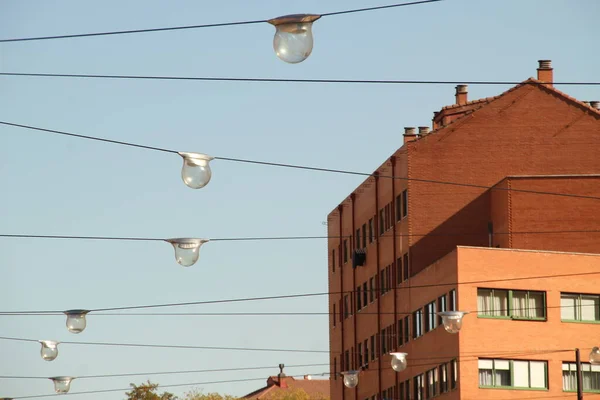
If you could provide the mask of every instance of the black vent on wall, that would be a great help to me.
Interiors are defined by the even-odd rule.
[[[366,262],[366,253],[364,249],[357,249],[359,250],[354,250],[352,258],[353,266],[354,269],[358,266],[364,266]]]

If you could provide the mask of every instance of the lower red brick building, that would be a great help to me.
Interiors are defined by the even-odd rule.
[[[325,400],[329,399],[330,393],[330,383],[329,379],[315,379],[307,374],[301,380],[283,373],[284,364],[280,364],[280,374],[275,376],[271,376],[267,379],[266,386],[256,390],[242,397],[244,399],[266,400],[273,399],[279,400],[288,399],[295,399],[300,400],[308,397],[311,400]]]

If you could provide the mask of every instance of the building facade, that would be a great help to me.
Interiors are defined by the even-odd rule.
[[[600,303],[593,273],[600,265],[600,224],[600,112],[597,102],[585,104],[553,88],[553,70],[549,61],[540,61],[537,79],[532,78],[497,96],[469,102],[466,84],[457,86],[455,104],[434,113],[433,127],[405,128],[404,144],[328,216],[331,399],[422,399],[442,395],[449,399],[546,397],[548,392],[563,394],[563,378],[568,384],[573,353],[551,353],[561,349],[588,348],[600,344]],[[445,333],[435,312],[459,309],[470,312],[459,335]],[[390,367],[390,350],[408,353],[409,368],[397,374]],[[361,369],[357,388],[346,389],[337,374],[343,371]],[[594,375],[600,387],[600,376],[589,367],[589,383]],[[595,312],[583,315],[582,303]],[[522,391],[525,384],[523,371],[527,371],[528,390]],[[572,308],[573,318],[560,314]],[[543,375],[545,387],[539,387]]]

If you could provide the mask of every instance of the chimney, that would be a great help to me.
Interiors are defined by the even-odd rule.
[[[278,386],[282,388],[287,388],[288,386],[286,381],[285,380],[286,376],[283,372],[284,364],[279,364],[280,373],[278,375]]]
[[[591,107],[597,110],[600,110],[600,101],[591,101],[589,102]]]
[[[432,119],[432,123],[433,129],[437,129],[438,128],[442,125],[441,122],[442,122],[441,120],[436,122],[437,119],[440,113],[439,111],[434,111],[433,114],[434,115]]]
[[[419,136],[421,136],[421,137],[426,135],[429,134],[430,130],[431,129],[427,126],[422,126],[418,127]]]
[[[405,132],[403,136],[404,138],[404,144],[413,141],[417,139],[416,128],[414,127],[406,127],[404,128]]]
[[[551,60],[538,60],[539,66],[537,70],[537,79],[542,82],[547,83],[551,86],[553,82],[553,69],[551,64]]]
[[[456,104],[459,105],[463,105],[467,103],[468,99],[468,85],[457,85],[456,88]]]

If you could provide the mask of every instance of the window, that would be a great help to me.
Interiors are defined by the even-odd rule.
[[[402,276],[402,257],[399,257],[396,261],[396,285],[400,285],[402,282],[403,281]]]
[[[333,315],[332,322],[334,328],[336,325],[336,305],[334,302],[332,310],[332,317]]]
[[[367,231],[366,224],[363,224],[362,227],[362,248],[366,248],[367,244]]]
[[[363,307],[367,307],[366,306],[368,303],[368,297],[367,282],[364,282],[363,285]]]
[[[361,290],[361,286],[359,285],[356,289],[356,303],[357,311],[362,309],[362,305],[361,301],[362,299]]]
[[[412,313],[413,321],[413,339],[415,339],[423,335],[422,328],[422,310],[420,309]]]
[[[456,389],[457,385],[458,377],[458,364],[456,359],[455,359],[451,361],[450,369],[451,383],[451,389]]]
[[[410,381],[407,380],[407,381],[402,382],[400,385],[400,399],[403,400],[410,400]]]
[[[443,312],[447,311],[447,309],[446,296],[444,295],[442,296],[440,296],[437,301],[438,303],[438,308],[439,312]],[[437,324],[440,325],[442,324],[442,318],[438,316],[438,320]]]
[[[348,318],[349,314],[349,305],[348,301],[349,301],[348,295],[345,295],[344,298],[344,315],[344,319]]]
[[[390,290],[391,280],[391,266],[386,266],[380,273],[380,290],[381,294],[385,294],[386,293]]]
[[[376,348],[375,350],[376,345],[375,340],[375,336],[373,335],[371,336],[370,349],[371,357],[371,361],[374,361],[376,358]]]
[[[426,398],[429,399],[435,397],[438,393],[438,384],[439,378],[438,373],[438,369],[434,368],[426,372]]]
[[[428,332],[436,328],[437,324],[437,320],[438,318],[436,314],[436,302],[435,301],[428,303],[425,307],[425,332]]]
[[[364,342],[364,365],[367,366],[368,366],[369,360],[369,353],[368,340],[367,338]]]
[[[404,330],[403,335],[404,339],[404,343],[406,343],[408,342],[410,338],[410,333],[409,335],[410,329],[410,320],[409,316],[406,316],[404,319]]]
[[[545,292],[524,291],[518,290],[488,289],[478,289],[478,316],[509,317],[516,319],[545,319]]]
[[[335,249],[332,249],[332,270],[333,274],[335,272],[336,260],[336,254]]]
[[[349,352],[347,349],[344,353],[344,363],[342,366],[342,370],[345,370],[350,368],[350,361]]]
[[[370,218],[368,223],[369,239],[369,243],[372,243],[374,240],[374,223],[373,218]]]
[[[387,338],[389,334],[388,329],[389,328],[385,328],[381,331],[380,344],[381,355],[383,355],[387,354]]]
[[[414,394],[413,399],[416,400],[422,400],[424,397],[424,383],[423,374],[422,374],[413,378],[413,392]]]
[[[351,355],[351,365],[350,367],[353,371],[355,369],[356,355],[355,350],[354,352],[354,347],[351,347],[350,353]]]
[[[358,364],[358,366],[359,368],[363,366],[363,358],[362,347],[362,343],[358,343],[357,346]]]
[[[340,298],[339,305],[339,322],[342,323],[343,321],[344,315],[343,308],[343,304],[341,299]]]
[[[355,241],[355,248],[357,249],[361,248],[361,232],[360,228],[356,230]]]
[[[401,195],[397,195],[395,199],[395,210],[396,222],[400,221],[402,217],[401,211],[402,213],[402,208]]]
[[[383,234],[385,229],[384,225],[385,221],[385,208],[382,208],[379,213],[379,235],[381,235]]]
[[[392,203],[390,203],[385,206],[385,229],[386,231],[390,229],[391,228],[393,224],[392,207]]]
[[[401,197],[402,195],[402,218],[406,217],[408,214],[408,196],[407,189],[406,189],[402,192]]]
[[[348,260],[348,242],[346,238],[343,242],[343,260],[345,264]]]
[[[547,382],[547,361],[541,361],[509,360],[493,359],[479,359],[479,387],[507,387],[522,388],[545,389],[548,387]]]
[[[397,321],[397,333],[398,331],[397,338],[397,345],[398,347],[403,345],[404,344],[403,329],[403,319],[401,319]]]
[[[334,373],[334,380],[337,380],[337,359],[338,358],[334,357],[333,365]]]
[[[454,289],[449,292],[449,311],[456,311],[457,304],[456,301],[456,290]]]
[[[444,393],[449,391],[448,378],[448,365],[449,364],[445,363],[441,365],[440,364],[439,369],[440,389],[440,393]]]
[[[374,300],[375,296],[375,278],[373,277],[371,277],[369,281],[369,292],[370,300],[371,304]]]
[[[581,363],[583,390],[585,392],[600,392],[600,365],[592,365],[589,363]],[[576,363],[562,363],[563,377],[563,391],[577,391],[576,372]]]
[[[383,391],[383,400],[393,400],[394,398],[394,389],[393,387],[389,387]]]
[[[566,321],[600,321],[600,295],[573,294],[569,294],[561,293],[561,320]]]
[[[409,277],[409,258],[408,253],[405,253],[403,256],[403,280],[406,281]]]

